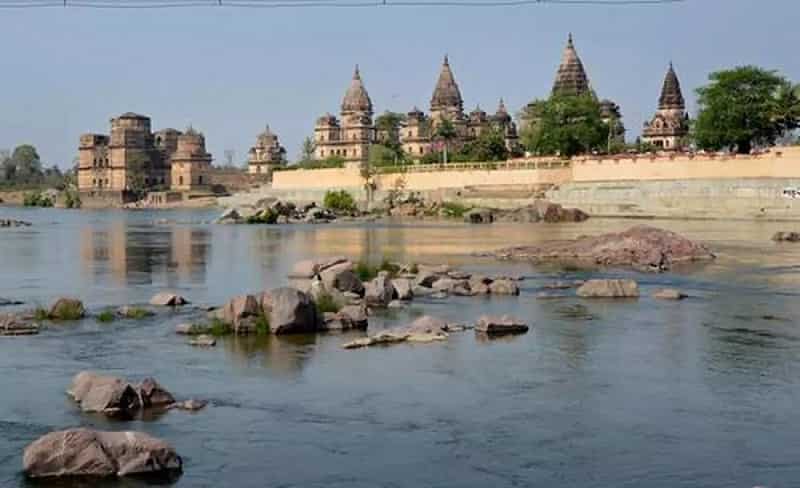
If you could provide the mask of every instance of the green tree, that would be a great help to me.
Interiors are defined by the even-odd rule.
[[[468,161],[486,162],[491,161],[504,161],[508,159],[509,153],[502,132],[492,129],[483,132],[474,140],[465,145],[461,152]]]
[[[9,160],[6,164],[6,178],[16,183],[39,183],[43,178],[42,163],[35,147],[28,144],[23,144],[15,148]]]
[[[457,137],[457,132],[452,122],[448,119],[444,119],[437,126],[434,133],[434,138],[435,138],[444,142],[443,149],[443,161],[446,165],[448,161],[448,151],[450,142]]]
[[[530,152],[542,155],[556,154],[567,157],[602,150],[608,145],[609,126],[602,120],[600,113],[600,105],[593,95],[560,95],[556,94],[547,100],[538,100],[531,103],[526,109],[524,117],[528,122],[522,134],[522,142]]]
[[[715,72],[709,76],[710,84],[697,89],[699,112],[693,128],[693,137],[700,148],[711,150],[731,149],[743,154],[749,153],[753,147],[774,144],[777,138],[797,127],[800,120],[800,114],[795,90],[786,79],[775,72],[752,66],[745,66],[732,69]]]
[[[135,153],[130,155],[127,164],[126,178],[127,180],[127,189],[133,193],[138,197],[143,197],[146,192],[148,187],[147,182],[147,174],[150,163],[148,156],[144,153]]]
[[[404,162],[404,155],[401,149],[396,149],[383,144],[372,144],[369,149],[368,162],[370,166],[376,167],[391,166]]]
[[[306,137],[303,141],[301,149],[301,161],[311,161],[315,159],[315,154],[316,144],[312,137]]]
[[[405,115],[395,112],[387,111],[375,118],[375,127],[378,134],[378,138],[381,143],[386,146],[392,148],[400,145],[399,136],[401,126],[406,119]]]

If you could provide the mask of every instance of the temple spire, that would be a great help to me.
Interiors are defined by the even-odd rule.
[[[449,57],[445,55],[440,73],[431,101],[431,111],[443,108],[456,108],[460,111],[463,110],[463,100],[461,96],[460,90],[456,82],[449,63]]]
[[[659,100],[659,109],[665,110],[672,109],[685,109],[685,102],[679,81],[672,62],[670,62],[668,70],[663,83],[662,90]]]
[[[553,94],[570,95],[582,95],[590,92],[590,86],[588,78],[583,65],[576,51],[572,34],[569,33],[567,44],[562,55],[561,63],[558,69],[552,92]]]
[[[359,66],[356,64],[351,84],[347,90],[341,106],[342,113],[353,112],[364,112],[371,115],[373,110],[372,103],[361,78],[360,73]]]

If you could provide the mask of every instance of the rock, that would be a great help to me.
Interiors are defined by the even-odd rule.
[[[772,236],[772,240],[778,242],[800,242],[800,232],[777,232]]]
[[[634,280],[614,279],[597,279],[589,280],[577,289],[577,296],[585,298],[639,298],[639,292],[638,285]]]
[[[217,218],[215,222],[221,224],[236,224],[241,223],[245,220],[238,210],[234,208],[232,208],[225,211],[221,216]]]
[[[176,334],[183,335],[200,335],[204,334],[208,331],[208,327],[199,324],[183,323],[176,326],[175,330]]]
[[[476,324],[475,329],[478,332],[489,335],[518,334],[527,332],[529,328],[525,323],[518,319],[513,318],[507,315],[501,317],[485,316],[480,317]]]
[[[515,296],[520,294],[520,289],[514,281],[507,279],[500,279],[492,281],[489,285],[488,284],[491,295],[511,295]]]
[[[658,299],[665,300],[681,300],[687,298],[689,296],[676,289],[668,288],[655,291],[651,297]]]
[[[536,263],[548,262],[582,266],[627,266],[648,271],[663,271],[671,269],[674,265],[691,262],[712,260],[716,257],[707,247],[689,240],[673,232],[647,226],[640,225],[619,233],[611,233],[593,237],[581,237],[573,241],[554,241],[538,246],[527,246],[511,248],[491,253],[496,257],[503,259],[520,259],[532,261]]]
[[[416,282],[416,286],[431,288],[436,281],[440,279],[441,275],[436,273],[430,272],[424,272],[422,271],[417,274]]]
[[[261,305],[254,295],[242,295],[232,299],[219,309],[214,312],[215,316],[233,327],[234,333],[240,335],[255,332],[255,323],[254,319],[262,313]]]
[[[469,296],[472,294],[467,280],[458,280],[448,277],[441,278],[434,283],[432,288],[437,291],[444,291],[450,294],[465,296]]]
[[[71,387],[67,392],[79,405],[82,411],[92,413],[104,413],[108,415],[131,415],[142,407],[139,394],[131,384],[117,377],[101,375],[84,371],[75,376]]]
[[[425,315],[415,320],[410,324],[401,330],[409,334],[446,334],[449,325],[441,319],[429,315]]]
[[[0,314],[0,336],[13,336],[34,335],[39,333],[39,328],[38,324],[14,314]]]
[[[494,216],[493,212],[489,209],[485,208],[477,208],[470,210],[464,214],[464,221],[468,223],[479,224],[486,224],[494,222]]]
[[[496,211],[495,219],[499,221],[508,222],[519,222],[523,223],[538,222],[544,221],[549,223],[568,222],[581,222],[589,218],[588,214],[578,209],[563,208],[561,205],[543,200],[538,200],[530,205],[510,210],[500,211]]]
[[[429,296],[436,293],[432,288],[418,285],[414,285],[412,289],[413,295],[417,297]]]
[[[172,306],[172,307],[185,305],[189,303],[185,298],[179,295],[166,292],[161,292],[150,299],[150,304],[154,306]]]
[[[386,307],[393,298],[394,294],[394,289],[392,282],[389,278],[387,273],[381,272],[378,276],[366,284],[364,296],[365,301],[368,306],[382,307]]]
[[[163,388],[154,378],[146,378],[138,385],[137,389],[139,393],[143,408],[164,407],[175,403],[175,399],[170,392]]]
[[[309,295],[293,288],[283,287],[266,292],[262,296],[262,305],[264,313],[268,316],[271,333],[276,334],[307,333],[317,331],[317,318],[316,307]]]
[[[84,429],[72,429],[48,433],[25,448],[23,458],[23,470],[28,478],[75,477],[101,477],[137,475],[162,475],[179,474],[182,470],[182,461],[174,449],[165,442],[140,432],[103,432]]]
[[[338,290],[342,292],[349,292],[361,295],[364,293],[364,286],[361,280],[354,271],[352,262],[345,261],[323,269],[320,273],[320,277],[327,290]]]
[[[322,330],[331,331],[352,330],[350,329],[366,330],[368,326],[368,317],[364,306],[349,305],[342,307],[337,313],[326,313],[323,322]]]
[[[22,302],[4,298],[0,297],[0,307],[5,306],[10,306],[21,305],[24,303]]]
[[[192,399],[174,403],[170,408],[194,412],[199,411],[207,406],[208,402],[204,400]]]
[[[189,345],[200,347],[212,347],[216,345],[216,341],[214,337],[206,334],[202,334],[197,336],[189,342]]]
[[[48,315],[50,319],[57,320],[77,320],[83,318],[86,312],[83,304],[80,300],[71,298],[59,298],[56,302],[51,305]]]
[[[19,220],[9,219],[0,219],[0,228],[20,227],[25,226],[30,226],[33,225],[29,222]],[[0,204],[2,201],[0,198]]]
[[[392,285],[394,288],[394,296],[396,296],[398,300],[408,301],[413,299],[414,294],[413,289],[413,283],[411,279],[405,278],[397,278],[392,280]]]
[[[404,342],[408,339],[408,335],[404,334],[397,334],[389,332],[382,332],[371,336],[359,339],[343,344],[342,348],[349,349],[354,349],[378,345],[386,345]]]
[[[317,262],[313,260],[304,260],[296,263],[288,276],[291,279],[310,279],[315,277],[319,271],[319,266]]]
[[[407,302],[399,300],[392,300],[387,306],[387,308],[392,309],[397,309],[404,308],[409,305],[408,304]]]

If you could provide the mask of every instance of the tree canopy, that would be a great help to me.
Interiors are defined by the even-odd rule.
[[[482,132],[476,139],[465,144],[458,155],[458,159],[462,160],[478,162],[499,161],[504,161],[508,158],[509,154],[503,134],[498,130],[491,129]]]
[[[709,76],[710,84],[697,89],[699,112],[693,128],[693,137],[699,148],[711,150],[731,149],[741,153],[749,153],[753,147],[771,145],[780,137],[797,128],[800,123],[800,100],[797,87],[775,72],[752,66],[745,66],[716,72]]]
[[[593,95],[569,95],[555,94],[546,100],[536,100],[526,108],[524,116],[529,122],[527,127],[522,132],[522,141],[527,150],[535,154],[569,156],[601,150],[608,144],[609,127],[601,118],[600,104]]]

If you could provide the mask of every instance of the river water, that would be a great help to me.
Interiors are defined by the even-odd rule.
[[[445,343],[345,351],[339,346],[359,334],[226,339],[210,350],[190,348],[172,329],[186,314],[161,314],[153,319],[100,324],[92,319],[48,328],[38,336],[0,339],[0,487],[28,486],[21,474],[21,452],[28,443],[48,431],[76,426],[144,431],[173,443],[186,462],[178,487],[477,487],[536,486],[583,487],[795,487],[800,479],[800,328],[800,245],[774,245],[768,237],[787,226],[777,223],[664,221],[648,222],[708,243],[720,256],[713,264],[658,276],[621,271],[569,272],[469,257],[472,251],[623,229],[637,222],[594,219],[582,224],[473,226],[435,223],[304,226],[217,226],[209,223],[214,212],[99,212],[0,208],[0,217],[33,221],[33,227],[0,230],[0,296],[43,305],[60,295],[78,296],[91,308],[145,302],[157,291],[174,289],[199,304],[219,304],[233,295],[280,286],[295,260],[332,255],[451,264],[469,269],[526,276],[520,297],[418,299],[409,309],[374,318],[377,326],[402,323],[423,312],[466,323],[483,313],[506,312],[526,319],[533,327],[527,335],[485,342],[471,333],[455,334]],[[179,398],[207,398],[211,405],[197,414],[174,411],[158,417],[123,423],[81,413],[63,394],[73,375],[86,368],[136,379],[154,375]],[[559,279],[584,279],[591,276],[631,276],[640,281],[644,296],[637,301],[536,300],[544,284]],[[694,297],[681,302],[659,302],[647,295],[661,286],[677,286]],[[142,486],[140,482],[125,481],[110,486]]]

